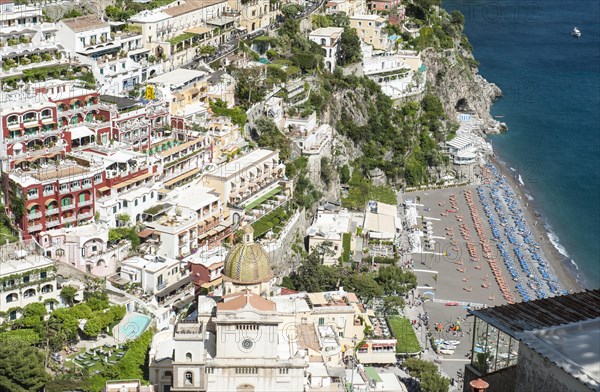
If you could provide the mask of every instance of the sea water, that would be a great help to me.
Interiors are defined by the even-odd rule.
[[[600,22],[600,2],[596,0],[491,1],[485,0],[443,1],[443,7],[449,11],[459,9],[465,16],[465,31],[474,48],[474,56],[480,63],[480,74],[503,89],[504,96],[493,105],[492,113],[508,124],[509,130],[506,134],[490,137],[496,156],[522,178],[528,196],[544,219],[552,242],[565,258],[565,263],[571,268],[586,287],[600,287]],[[576,25],[582,33],[580,38],[571,37],[571,32]]]

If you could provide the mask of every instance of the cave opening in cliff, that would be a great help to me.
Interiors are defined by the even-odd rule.
[[[471,110],[469,106],[469,104],[466,98],[462,98],[458,100],[455,106],[456,111],[461,112],[470,112]]]

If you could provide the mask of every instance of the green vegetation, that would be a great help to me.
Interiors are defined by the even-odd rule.
[[[138,235],[135,227],[124,227],[122,228],[113,228],[109,229],[109,243],[113,244],[117,243],[123,239],[127,239],[131,241],[132,249],[136,250],[139,246],[141,241]]]
[[[308,177],[308,157],[300,157],[295,160],[286,163],[286,174],[288,178],[292,178],[295,182],[295,186],[292,200],[295,205],[301,208],[309,209],[320,199],[321,194],[315,187]]]
[[[93,376],[83,383],[91,390],[102,390],[107,380],[139,379],[143,380],[148,378],[146,369],[147,367],[147,354],[153,337],[156,332],[152,327],[134,340],[127,342],[125,347],[126,353],[116,365],[110,366],[105,366],[101,373]]]
[[[190,33],[184,33],[179,35],[178,35],[173,38],[169,39],[169,43],[173,46],[177,45],[178,44],[194,37],[194,34]]]
[[[341,257],[341,261],[344,262],[348,262],[350,261],[351,253],[351,234],[349,233],[343,233],[342,243],[343,247],[343,252]]]
[[[259,238],[261,237],[271,230],[276,233],[280,231],[282,226],[283,226],[289,217],[289,212],[282,207],[278,207],[278,208],[264,216],[252,224],[254,231],[254,237]]]
[[[397,316],[392,316],[387,319],[389,325],[392,333],[397,340],[396,352],[399,353],[405,354],[421,353],[421,347],[415,333],[410,321],[406,318]]]
[[[395,265],[387,267],[380,268],[378,272],[371,272],[368,264],[363,268],[352,270],[338,266],[326,266],[322,264],[326,257],[335,254],[332,250],[330,242],[324,242],[312,250],[310,254],[304,258],[299,268],[295,270],[289,278],[285,280],[286,287],[296,290],[311,292],[330,291],[342,286],[349,292],[354,292],[365,301],[378,297],[393,295],[401,295],[416,286],[416,277],[409,271],[404,271]]]
[[[375,186],[365,178],[361,171],[355,169],[349,182],[348,181],[349,189],[348,196],[342,199],[342,205],[347,208],[356,210],[360,210],[364,209],[368,201],[371,200],[379,201],[385,203],[395,205],[397,201],[395,190],[388,186]]]
[[[44,367],[44,359],[43,355],[40,351],[26,343],[21,341],[2,341],[2,350],[0,350],[0,390],[6,391],[21,392],[34,391],[41,390],[48,378],[47,374]]]
[[[421,389],[425,392],[448,392],[450,383],[448,379],[439,374],[437,366],[431,362],[419,359],[410,358],[410,359],[405,360],[403,364],[411,376],[416,377],[420,379]]]
[[[289,160],[291,156],[291,142],[288,137],[283,134],[272,119],[261,115],[255,122],[255,125],[252,134],[253,138],[260,147],[264,147],[276,150],[279,150],[279,158],[285,161]]]
[[[264,195],[250,203],[245,207],[245,210],[248,211],[253,209],[260,205],[267,200],[271,199],[274,196],[280,193],[282,188],[278,186]]]
[[[226,103],[220,99],[211,100],[210,105],[211,110],[215,115],[229,117],[233,124],[239,125],[240,127],[244,126],[247,120],[247,116],[245,111],[241,107],[236,107],[229,109]]]
[[[64,286],[61,290],[60,296],[65,303],[69,306],[71,306],[74,304],[74,300],[77,293],[77,289],[71,286]]]

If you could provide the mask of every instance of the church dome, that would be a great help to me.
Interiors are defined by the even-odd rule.
[[[269,264],[269,258],[266,252],[261,245],[253,242],[253,230],[250,224],[244,228],[244,237],[243,242],[236,245],[232,248],[226,257],[222,273],[224,280],[239,284],[248,285],[269,282],[274,275]]]

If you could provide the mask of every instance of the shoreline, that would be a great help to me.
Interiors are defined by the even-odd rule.
[[[542,216],[536,216],[536,208],[535,197],[532,201],[527,197],[528,193],[525,185],[521,185],[514,177],[519,172],[513,172],[495,154],[487,156],[486,160],[497,167],[500,172],[507,180],[514,192],[518,195],[521,206],[530,230],[534,233],[536,240],[540,245],[542,254],[552,268],[561,285],[561,289],[577,292],[585,289],[580,277],[566,264],[571,260],[559,252],[559,251],[550,239],[548,230],[545,222]]]

